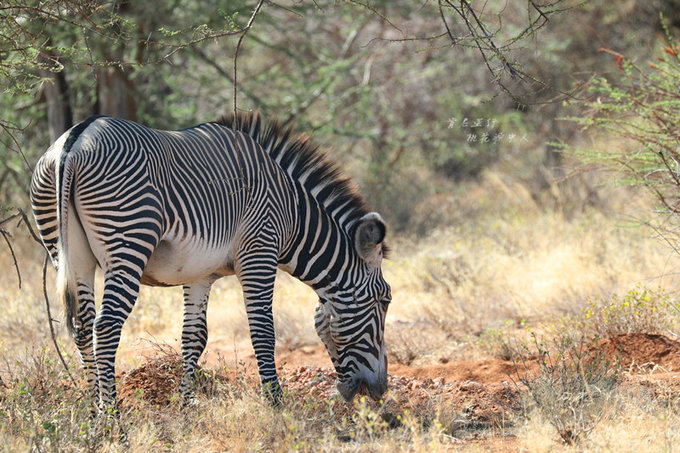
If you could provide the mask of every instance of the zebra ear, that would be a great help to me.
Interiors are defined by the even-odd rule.
[[[363,216],[358,222],[354,235],[356,250],[360,257],[366,261],[370,265],[377,267],[381,265],[383,254],[383,242],[386,232],[386,227],[380,215],[374,211]]]

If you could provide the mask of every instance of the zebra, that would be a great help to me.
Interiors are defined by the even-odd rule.
[[[65,307],[66,326],[74,339],[96,410],[116,410],[115,357],[123,324],[133,308],[141,284],[153,286],[183,286],[184,309],[181,342],[183,369],[179,391],[184,403],[194,401],[194,372],[207,343],[206,311],[211,285],[222,276],[236,275],[242,287],[252,344],[264,393],[275,406],[283,399],[275,362],[275,336],[272,309],[273,288],[277,269],[282,269],[313,288],[320,299],[314,313],[314,325],[337,373],[336,389],[348,402],[360,391],[377,400],[387,390],[387,360],[383,329],[392,291],[382,275],[381,263],[387,252],[385,223],[378,213],[370,211],[355,185],[306,134],[294,135],[292,127],[263,119],[259,111],[230,115],[219,120],[176,131],[155,130],[129,120],[94,116],[72,127],[54,142],[36,164],[31,185],[31,204],[39,233],[57,271],[57,292]],[[103,297],[98,311],[95,304],[94,277],[96,267],[101,267],[104,277]]]

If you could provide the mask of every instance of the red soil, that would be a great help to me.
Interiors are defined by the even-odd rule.
[[[519,397],[522,390],[513,362],[494,359],[476,361],[464,361],[420,367],[413,367],[397,364],[390,365],[389,388],[383,409],[388,415],[402,413],[406,409],[412,409],[414,413],[432,403],[443,404],[456,414],[461,414],[468,420],[487,426],[491,426],[519,410]],[[659,378],[674,387],[680,387],[680,367],[680,343],[661,335],[626,334],[603,339],[588,346],[589,351],[599,350],[613,363],[618,362],[629,384],[655,387]],[[161,408],[176,404],[177,391],[181,378],[181,358],[178,353],[170,354],[166,353],[131,371],[118,375],[120,407],[129,408],[144,404]],[[320,346],[279,353],[280,378],[285,391],[296,401],[308,401],[310,396],[329,398],[334,395],[335,373],[323,348]],[[230,369],[216,366],[215,350],[204,364],[207,370],[219,368],[219,371],[204,371],[199,393],[206,393],[215,388],[215,381],[232,382],[236,385],[245,379],[247,387],[258,389],[253,353],[240,353],[240,364]],[[529,360],[520,368],[531,373],[539,371],[535,360]],[[509,451],[513,450],[513,438],[503,439]]]
[[[680,371],[680,343],[661,335],[637,334],[623,334],[600,340],[594,347],[604,352],[605,357],[612,359],[616,358],[623,369],[633,374],[654,369],[663,370],[667,372]]]
[[[412,378],[429,379],[439,379],[445,382],[473,381],[482,384],[508,382],[516,379],[516,368],[513,362],[495,359],[487,359],[478,361],[467,361],[449,362],[445,364],[420,367],[416,368],[398,364],[390,365],[390,374],[401,376]]]
[[[143,365],[129,372],[120,373],[117,377],[119,384],[119,393],[120,405],[124,408],[134,406],[143,401],[154,406],[165,406],[169,404],[171,395],[176,392],[181,381],[182,367],[180,354],[168,354],[148,361]]]

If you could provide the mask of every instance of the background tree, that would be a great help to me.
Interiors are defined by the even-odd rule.
[[[624,9],[599,0],[582,6],[572,0],[509,2],[442,1],[417,3],[401,0],[370,2],[265,2],[253,29],[243,40],[239,58],[238,103],[241,110],[260,108],[266,116],[298,123],[297,129],[313,133],[356,178],[374,204],[396,228],[424,233],[441,221],[429,204],[467,179],[478,178],[489,165],[504,166],[509,176],[533,183],[532,196],[542,203],[555,203],[550,193],[562,163],[547,142],[557,139],[573,140],[574,131],[553,119],[570,111],[559,101],[568,98],[595,71],[609,64],[596,49],[614,41],[643,50],[659,26],[656,10],[673,8],[668,2],[629,1]],[[96,113],[127,117],[157,128],[179,128],[214,119],[229,111],[233,103],[233,59],[238,36],[251,17],[256,1],[179,1],[153,5],[141,2],[72,0],[60,1],[7,0],[0,8],[0,102],[4,112],[0,121],[2,143],[0,185],[3,206],[25,205],[31,165],[57,135],[74,123]],[[589,189],[575,198],[588,199]]]
[[[607,48],[601,49],[618,69],[613,72],[595,79],[589,89],[595,100],[585,104],[587,108],[585,116],[570,118],[583,129],[600,135],[604,134],[616,140],[616,146],[600,147],[571,147],[564,143],[559,144],[568,149],[585,162],[613,171],[614,177],[618,183],[646,188],[652,192],[658,204],[658,208],[667,215],[665,221],[654,226],[664,239],[677,251],[680,204],[680,93],[677,86],[680,79],[680,47],[666,28],[657,45],[657,50],[652,59],[645,58],[640,65],[617,51]]]

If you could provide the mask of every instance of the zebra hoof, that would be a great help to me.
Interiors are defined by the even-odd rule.
[[[274,408],[278,408],[282,407],[283,399],[283,393],[281,388],[278,382],[272,383],[271,382],[264,385],[264,392],[265,396],[269,402]]]
[[[191,393],[191,394],[184,395],[181,399],[180,405],[181,409],[185,409],[194,408],[198,406],[198,399],[195,394]]]

